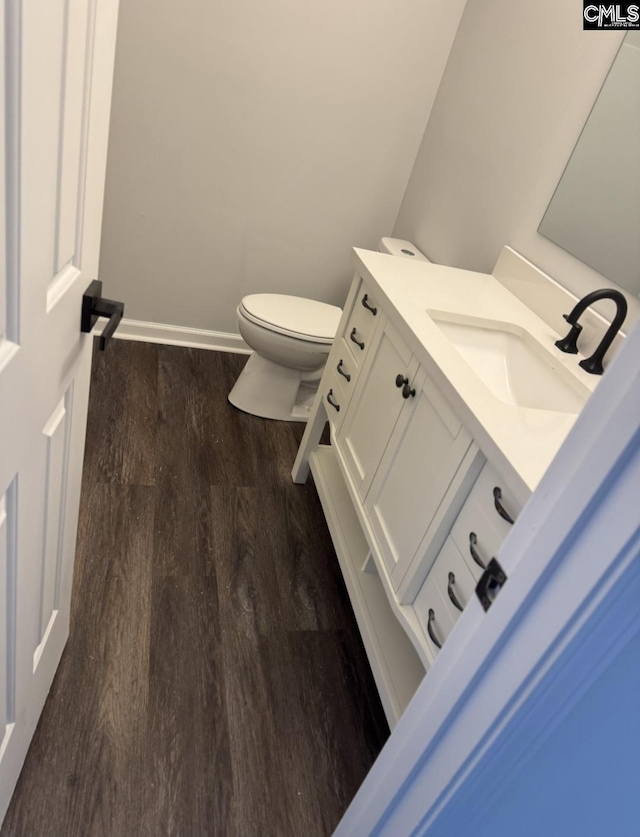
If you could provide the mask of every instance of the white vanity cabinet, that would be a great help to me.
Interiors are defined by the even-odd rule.
[[[393,727],[467,604],[472,600],[482,564],[495,555],[510,525],[495,512],[494,488],[498,487],[507,517],[519,511],[509,489],[490,465],[425,364],[413,353],[400,328],[390,321],[373,284],[356,276],[293,470],[294,481],[302,482],[311,468],[387,717]],[[327,419],[331,427],[331,446],[320,446],[319,439]]]

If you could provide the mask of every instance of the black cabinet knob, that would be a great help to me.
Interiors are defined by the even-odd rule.
[[[406,385],[408,385],[409,381],[409,379],[401,374],[396,375],[395,383],[396,387],[400,388]]]
[[[410,397],[414,397],[417,391],[413,388],[411,388],[407,381],[404,385],[402,391],[402,395],[404,399],[408,399]]]

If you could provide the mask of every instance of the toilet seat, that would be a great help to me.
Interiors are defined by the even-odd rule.
[[[300,297],[278,294],[252,294],[243,298],[238,310],[248,320],[271,331],[300,340],[329,346],[334,339],[342,313],[340,308],[324,303]]]

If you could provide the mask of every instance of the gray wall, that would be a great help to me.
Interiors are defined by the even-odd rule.
[[[607,284],[607,280],[537,233],[538,226],[621,41],[624,33],[582,31],[582,3],[545,0],[529,4],[504,0],[468,0],[395,227],[395,235],[411,239],[435,261],[474,270],[490,271],[503,244],[511,245],[577,295]]]
[[[351,246],[375,247],[378,237],[391,233],[465,0],[326,0],[322,4],[301,0],[235,0],[232,4],[214,0],[125,0],[120,11],[101,256],[101,275],[108,296],[125,300],[128,318],[228,332],[236,331],[235,308],[243,294],[265,291],[298,294],[342,304],[351,274],[349,255]]]

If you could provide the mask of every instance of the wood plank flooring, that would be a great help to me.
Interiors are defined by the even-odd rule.
[[[92,382],[72,612],[71,635],[9,809],[0,837],[324,837],[331,834],[389,734],[314,487],[292,485],[290,471],[304,426],[261,420],[236,411],[225,399],[246,358],[226,354],[114,340],[106,353],[94,352]]]

